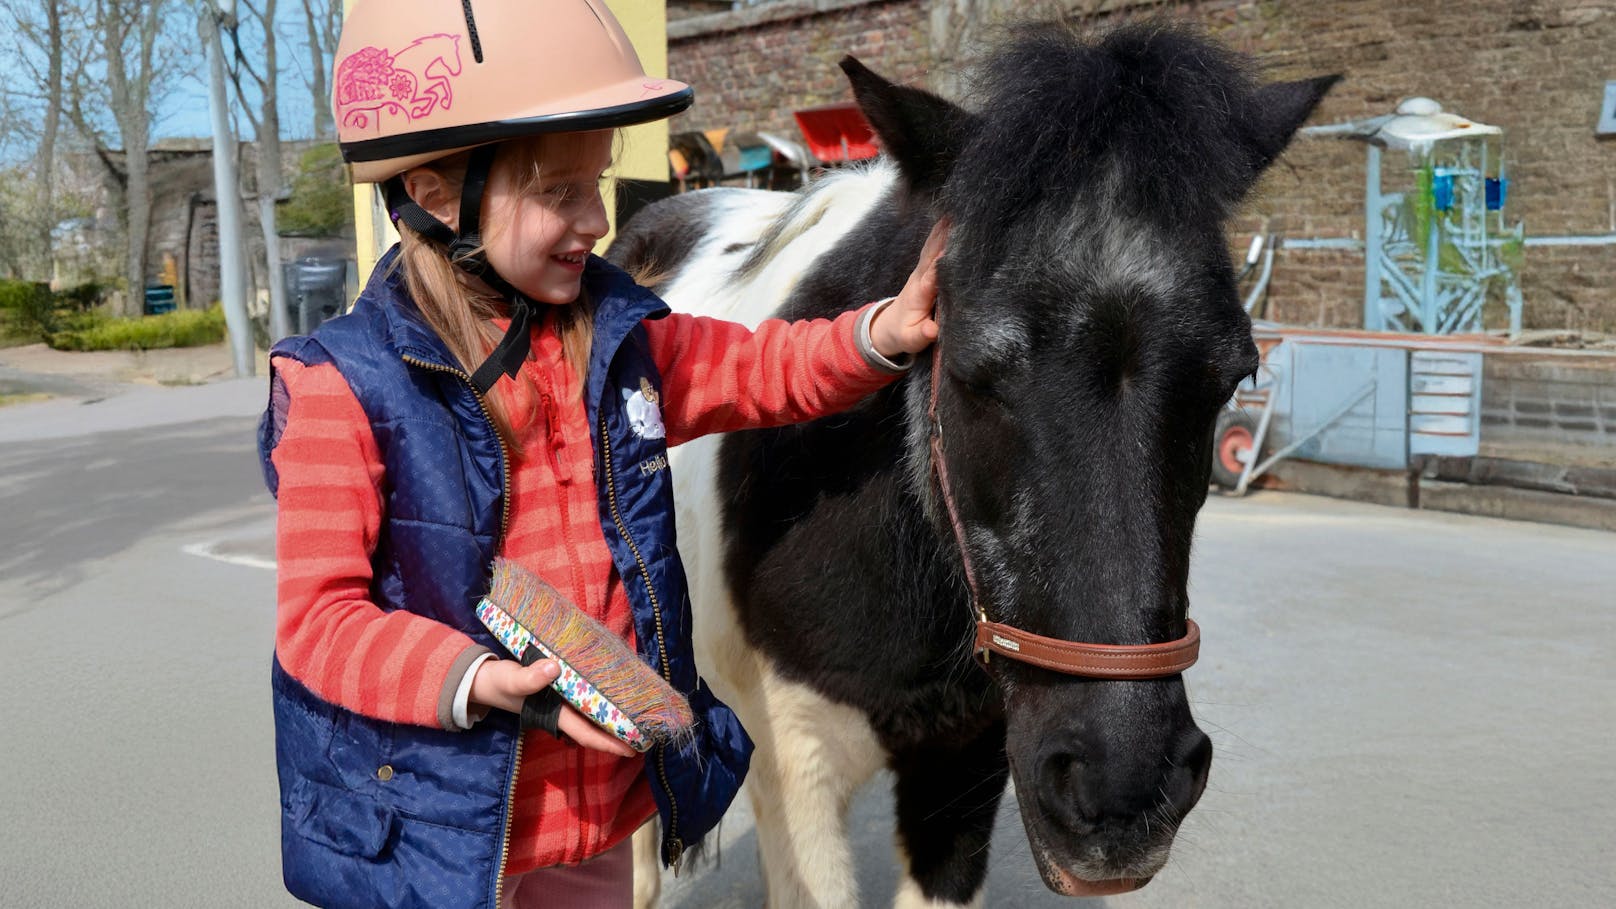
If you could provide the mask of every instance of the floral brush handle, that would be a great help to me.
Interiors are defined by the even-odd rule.
[[[639,752],[645,752],[652,744],[639,727],[598,689],[565,660],[535,639],[530,632],[492,601],[485,598],[478,603],[477,614],[483,623],[505,647],[526,666],[542,659],[554,659],[560,667],[560,674],[550,688],[577,711],[614,736]],[[529,696],[522,711],[523,728],[543,728],[555,735],[559,709],[552,694],[540,692]]]

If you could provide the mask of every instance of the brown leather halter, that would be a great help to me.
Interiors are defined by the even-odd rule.
[[[935,313],[940,332],[933,348],[931,384],[928,413],[931,471],[936,480],[955,536],[968,586],[977,628],[973,652],[987,665],[991,653],[1068,675],[1101,679],[1126,680],[1158,678],[1178,674],[1193,665],[1198,657],[1200,638],[1198,624],[1186,618],[1187,634],[1178,640],[1146,645],[1117,645],[1074,642],[1040,636],[988,618],[967,544],[965,531],[952,491],[942,445],[943,429],[938,409],[942,357],[941,312]]]

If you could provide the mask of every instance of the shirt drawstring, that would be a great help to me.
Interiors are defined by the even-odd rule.
[[[555,398],[547,381],[540,391],[546,418],[546,445],[553,470],[559,483],[568,485],[571,481],[571,473],[562,452],[565,442],[562,432],[562,425]]]

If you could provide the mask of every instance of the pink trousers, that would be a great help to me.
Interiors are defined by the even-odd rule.
[[[565,907],[569,909],[630,909],[633,895],[633,861],[631,840],[626,840],[604,853],[577,865],[544,868],[505,878],[500,909],[539,909],[543,907]]]

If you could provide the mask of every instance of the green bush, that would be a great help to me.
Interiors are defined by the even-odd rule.
[[[49,294],[48,288],[44,285],[35,282],[6,279],[0,279],[0,310],[12,311],[27,305],[37,296]]]
[[[0,280],[0,335],[13,340],[40,341],[59,331],[82,329],[94,324],[94,320],[86,321],[87,317],[101,302],[109,285],[93,281],[52,292],[46,284],[24,281]]]
[[[159,315],[127,319],[111,319],[94,312],[84,313],[63,319],[63,327],[51,333],[47,341],[54,349],[80,351],[103,350],[141,350],[208,345],[221,342],[225,338],[226,329],[222,308],[215,306],[207,310],[179,310]]]
[[[58,310],[64,308],[80,312],[87,311],[99,305],[105,297],[110,285],[102,282],[90,281],[57,291],[54,295]]]
[[[326,237],[340,235],[353,219],[353,194],[338,147],[334,144],[313,146],[301,155],[298,174],[292,179],[290,197],[277,211],[278,231],[281,235]]]
[[[43,340],[54,324],[54,301],[47,285],[33,282],[10,280],[0,280],[0,319],[4,320],[0,327],[0,332],[9,337],[34,341]]]

